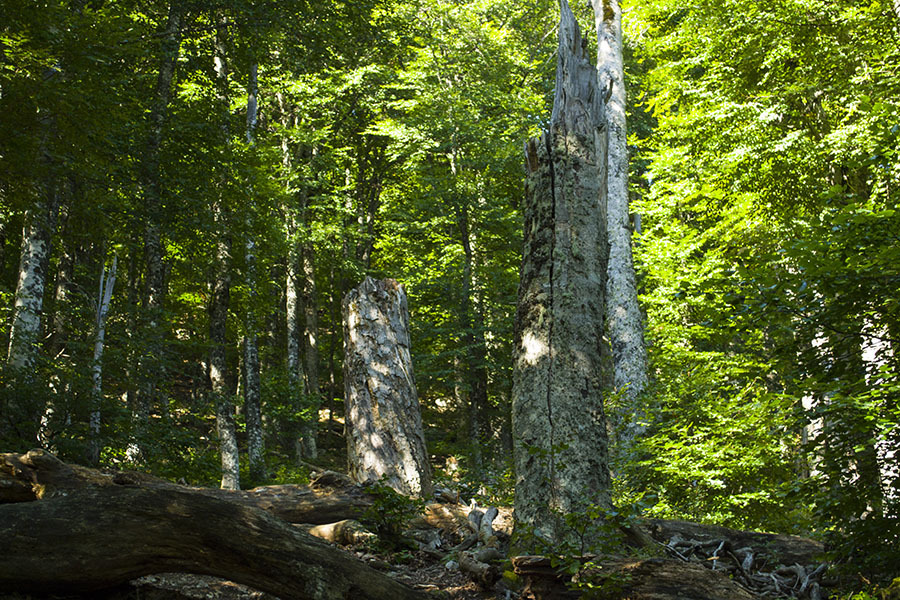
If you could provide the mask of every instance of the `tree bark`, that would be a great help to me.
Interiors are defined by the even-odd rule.
[[[289,484],[259,487],[248,491],[185,487],[140,472],[96,470],[62,462],[51,454],[42,450],[32,450],[24,454],[0,454],[0,503],[28,502],[68,495],[76,491],[89,488],[125,485],[156,489],[180,490],[265,510],[286,521],[293,523],[324,524],[347,519],[359,519],[372,504],[372,498],[363,487],[355,485],[348,477],[328,471],[320,475],[307,486]]]
[[[475,295],[473,235],[471,231],[468,206],[463,199],[463,205],[459,212],[458,221],[464,254],[463,277],[462,285],[463,341],[465,348],[466,372],[468,403],[468,414],[469,442],[473,448],[471,455],[474,471],[479,473],[483,466],[483,458],[481,450],[488,436],[486,429],[488,399],[486,357],[486,347],[483,329],[483,318]],[[453,174],[456,175],[456,167],[453,165]]]
[[[49,173],[42,194],[25,213],[25,222],[8,350],[7,363],[16,381],[24,385],[31,383],[38,356],[43,302],[46,280],[46,270],[51,249],[51,241],[59,208],[59,197],[55,182],[49,180]],[[21,440],[37,440],[39,424],[43,407],[34,402],[23,386],[17,393],[10,394],[7,406],[0,406],[5,423],[2,428]]]
[[[97,301],[97,309],[95,321],[94,346],[91,374],[92,381],[91,402],[89,421],[89,462],[95,465],[99,463],[101,446],[100,439],[101,408],[102,400],[102,360],[105,340],[106,322],[117,273],[117,256],[114,254],[110,269],[106,269],[105,256],[102,263]]]
[[[388,578],[349,555],[258,509],[177,490],[118,487],[85,490],[42,502],[0,505],[0,542],[6,558],[0,565],[0,588],[10,591],[48,593],[88,592],[123,583],[140,576],[162,572],[184,572],[220,576],[289,599],[423,599],[429,596]],[[61,539],[61,528],[70,533]]]
[[[255,315],[257,296],[256,248],[253,217],[255,209],[254,191],[251,186],[249,190],[249,209],[247,213],[247,237],[245,243],[246,273],[246,284],[249,291],[249,297],[245,315],[244,362],[244,404],[248,445],[248,457],[250,476],[257,481],[265,478],[264,441],[261,410],[261,388],[257,325]],[[258,120],[258,65],[254,62],[250,67],[247,100],[247,127],[246,136],[248,144],[254,145]]]
[[[140,456],[145,452],[143,440],[153,406],[162,401],[159,397],[159,383],[164,380],[165,358],[165,323],[164,302],[166,294],[165,273],[165,252],[161,232],[163,225],[162,185],[160,171],[160,150],[164,125],[167,119],[173,79],[178,56],[181,38],[182,4],[174,0],[170,4],[159,60],[159,67],[153,101],[148,115],[149,129],[140,170],[140,184],[143,197],[145,225],[144,232],[144,255],[146,274],[145,306],[146,318],[146,332],[142,342],[144,346],[139,363],[140,386],[135,403],[135,416],[139,432],[136,448]]]
[[[285,207],[287,236],[289,245],[287,260],[286,291],[287,365],[291,396],[298,404],[301,397],[317,399],[319,392],[318,369],[318,350],[317,297],[314,273],[314,254],[312,246],[304,238],[308,230],[308,197],[305,184],[301,182],[297,191],[288,191],[293,200]],[[296,456],[298,461],[317,458],[317,406],[312,411],[315,416],[300,424],[295,436]],[[288,137],[284,136],[281,141],[282,164],[286,178],[292,180],[292,154]],[[286,131],[292,126],[292,119],[283,97],[279,94],[277,98],[281,115],[282,125]]]
[[[433,490],[417,394],[413,374],[408,331],[408,313],[405,291],[396,281],[389,279],[377,281],[367,277],[359,286],[348,293],[343,302],[345,359],[344,368],[348,456],[351,477],[360,482],[377,481],[383,477],[389,485],[402,494],[430,498]]]
[[[210,314],[210,340],[211,344],[210,367],[210,378],[216,405],[216,419],[222,471],[221,488],[235,490],[240,488],[239,458],[233,406],[227,384],[226,374],[227,370],[227,321],[230,299],[231,271],[231,241],[226,213],[225,182],[220,180],[220,187],[212,204],[216,241],[214,260],[214,276]],[[222,15],[218,13],[215,40],[215,55],[214,59],[217,89],[217,100],[224,114],[222,115],[223,145],[228,145],[228,115],[226,46],[227,25]]]
[[[552,543],[574,540],[574,533],[566,529],[560,515],[583,511],[590,503],[611,506],[603,393],[608,384],[602,369],[608,350],[603,342],[604,284],[608,257],[605,202],[606,184],[606,137],[602,99],[597,86],[596,72],[587,55],[578,26],[566,0],[562,0],[555,98],[549,129],[526,144],[525,242],[517,310],[513,383],[513,425],[516,480],[515,509],[517,532],[529,530]],[[527,536],[517,536],[520,545],[528,546]]]
[[[312,402],[309,418],[303,423],[300,440],[303,456],[310,459],[316,459],[318,455],[317,443],[318,425],[318,409],[320,401],[320,392],[318,376],[318,325],[317,292],[315,280],[314,251],[308,242],[301,247],[303,284],[302,289],[303,327],[302,336],[304,391],[306,395]],[[309,231],[308,207],[304,202],[304,230]]]
[[[604,107],[608,134],[607,177],[607,194],[609,254],[606,288],[606,326],[611,345],[614,369],[613,384],[619,395],[606,412],[615,435],[610,448],[614,459],[625,459],[630,453],[636,439],[645,432],[648,416],[641,397],[647,386],[647,355],[644,341],[642,312],[638,303],[636,279],[632,254],[632,232],[629,215],[627,138],[626,127],[626,96],[624,84],[622,17],[619,0],[593,0],[598,40],[598,57],[599,85],[601,92],[610,94]]]

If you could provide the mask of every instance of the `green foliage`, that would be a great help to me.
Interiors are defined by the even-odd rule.
[[[365,510],[361,518],[364,523],[374,529],[378,536],[377,543],[389,550],[396,550],[409,547],[411,542],[403,536],[403,529],[410,519],[422,514],[426,505],[425,500],[412,498],[399,493],[386,483],[386,478],[367,486],[367,491],[373,498],[372,505]]]
[[[763,3],[719,0],[690,8],[672,3],[640,4],[628,29],[639,66],[633,69],[657,128],[632,141],[643,149],[634,176],[644,195],[636,207],[643,215],[644,231],[637,242],[660,416],[642,444],[643,460],[624,469],[626,489],[653,489],[660,497],[653,513],[772,530],[816,533],[827,537],[836,558],[868,573],[879,573],[900,554],[896,530],[897,498],[883,452],[896,446],[896,254],[897,161],[897,49],[882,40],[897,38],[897,19],[887,3],[813,2]]]

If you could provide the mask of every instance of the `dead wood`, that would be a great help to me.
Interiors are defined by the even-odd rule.
[[[819,542],[803,537],[731,529],[726,527],[674,520],[651,519],[644,522],[644,526],[654,539],[670,546],[672,539],[691,540],[703,543],[717,544],[724,540],[734,549],[754,548],[754,562],[757,566],[767,563],[773,567],[779,564],[791,565],[796,564],[808,565],[818,563],[825,547]]]
[[[290,484],[260,487],[247,491],[234,491],[209,488],[181,486],[144,473],[121,471],[102,471],[65,463],[44,450],[32,450],[24,454],[0,453],[0,503],[21,502],[50,498],[86,488],[102,488],[114,486],[134,486],[149,489],[176,490],[194,493],[265,510],[286,521],[293,523],[326,524],[342,520],[359,518],[372,503],[372,498],[363,487],[353,484],[347,476],[329,471],[324,472],[308,486]]]
[[[315,537],[335,544],[344,545],[349,545],[361,543],[372,540],[378,536],[368,530],[358,521],[350,519],[346,519],[338,522],[313,526],[306,531]]]
[[[520,556],[512,559],[514,571],[524,582],[523,598],[537,600],[580,598],[589,587],[602,590],[602,597],[611,600],[629,599],[636,600],[753,600],[753,595],[723,575],[698,565],[665,558],[635,559],[615,558],[591,561],[572,579],[561,574],[550,558],[541,556]]]
[[[260,509],[183,490],[114,486],[78,490],[39,502],[20,502],[0,505],[0,545],[4,550],[4,560],[0,562],[0,590],[37,593],[84,592],[111,587],[145,575],[164,572],[181,572],[220,576],[284,598],[424,600],[430,596],[391,579],[340,550],[297,529]]]
[[[485,562],[479,561],[474,552],[466,551],[460,552],[458,561],[460,570],[468,575],[468,577],[483,587],[490,587],[499,579],[500,573],[498,568]]]

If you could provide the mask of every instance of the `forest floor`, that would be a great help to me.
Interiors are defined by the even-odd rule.
[[[107,600],[280,600],[275,596],[254,590],[245,586],[210,576],[169,573],[143,577],[130,583],[131,593],[124,590]],[[387,572],[390,576],[411,586],[425,590],[440,590],[446,593],[447,600],[479,600],[506,598],[503,591],[483,590],[458,569],[450,569],[426,554],[417,552],[403,564],[388,565],[382,557],[368,556],[373,558],[369,562]],[[360,552],[362,558],[366,553]]]

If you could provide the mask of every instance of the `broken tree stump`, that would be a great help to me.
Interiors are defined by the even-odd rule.
[[[382,574],[340,550],[297,529],[262,510],[185,491],[111,486],[77,491],[39,502],[0,504],[0,546],[4,551],[4,560],[0,562],[0,589],[28,593],[88,592],[121,584],[141,576],[164,572],[179,572],[221,576],[285,599],[341,600],[347,598],[379,600],[425,600],[430,595],[413,589]]]
[[[611,507],[606,424],[603,405],[608,383],[605,364],[610,353],[603,335],[605,284],[608,256],[606,221],[606,130],[602,95],[597,85],[597,74],[567,0],[560,0],[560,18],[555,97],[549,126],[539,137],[530,139],[525,146],[526,162],[524,244],[516,317],[512,398],[512,422],[515,468],[515,519],[518,526],[553,544],[563,542],[581,543],[558,515],[581,512],[590,504]],[[527,536],[519,536],[516,544],[527,547]]]
[[[383,477],[387,484],[401,494],[429,498],[433,495],[432,483],[411,359],[408,328],[409,320],[406,295],[401,285],[391,279],[376,281],[368,276],[358,287],[348,292],[343,301],[345,355],[344,366],[348,459],[350,476],[360,483],[380,481]]]

